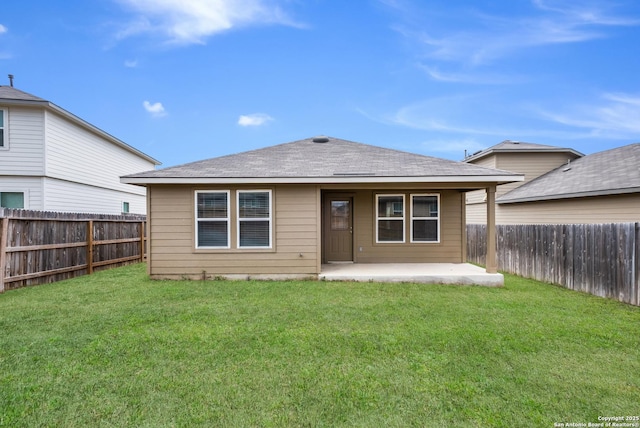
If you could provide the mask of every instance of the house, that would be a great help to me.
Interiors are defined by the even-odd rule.
[[[153,169],[159,162],[53,103],[9,86],[0,86],[0,206],[7,208],[21,208],[35,210],[112,214],[130,213],[144,214],[146,210],[146,193],[144,188],[121,183],[119,177],[128,174]]]
[[[326,263],[374,264],[387,263],[462,263],[466,262],[465,192],[485,188],[491,201],[497,185],[524,179],[520,174],[321,136],[168,168],[123,176],[123,183],[147,186],[149,240],[148,269],[152,278],[207,278],[211,277],[246,278],[285,278],[318,277]],[[495,273],[495,242],[489,245],[487,272]],[[494,227],[493,210],[489,210],[487,217],[490,228]]]
[[[466,163],[520,173],[524,175],[524,181],[510,183],[499,185],[496,190],[496,199],[554,169],[580,158],[584,155],[574,149],[523,142],[506,140],[489,148],[475,153],[463,160]],[[486,224],[486,194],[484,190],[468,192],[466,197],[467,211],[467,224]],[[502,207],[498,206],[496,210],[496,224],[505,224]]]
[[[580,157],[552,170],[500,196],[497,200],[498,224],[562,224],[577,223],[586,224],[640,222],[640,142]]]

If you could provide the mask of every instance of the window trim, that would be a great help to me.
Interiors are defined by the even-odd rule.
[[[195,242],[194,242],[196,250],[210,250],[231,249],[231,194],[230,190],[196,190],[194,194],[194,209],[195,227],[194,232]],[[227,195],[227,216],[224,218],[198,218],[198,195],[201,194],[222,193]],[[198,246],[199,241],[198,228],[200,222],[221,222],[226,221],[227,225],[227,246]]]
[[[23,207],[21,208],[15,208],[1,207],[0,205],[0,208],[17,209],[29,209],[29,191],[27,190],[13,190],[9,188],[7,191],[7,189],[0,191],[0,198],[2,193],[11,193],[22,194],[23,200]]]
[[[375,212],[375,239],[376,244],[402,244],[406,243],[406,195],[403,193],[399,193],[389,194],[383,193],[385,194],[375,194],[375,204],[374,208]],[[398,221],[402,221],[402,241],[380,241],[379,236],[379,221],[387,221],[389,220]],[[379,217],[379,197],[402,197],[402,217]]]
[[[9,150],[8,125],[8,109],[5,107],[2,108],[0,108],[0,116],[2,116],[2,126],[0,126],[0,130],[2,130],[3,137],[2,144],[0,146],[0,150]]]
[[[413,193],[409,195],[410,197],[410,242],[417,244],[436,244],[440,243],[441,239],[441,223],[440,219],[441,215],[441,199],[439,193]],[[416,196],[435,196],[437,201],[437,217],[414,217],[414,211],[413,198]],[[414,240],[414,220],[437,221],[437,239],[433,241]]]
[[[236,210],[235,214],[236,234],[236,248],[239,250],[268,250],[273,249],[273,194],[271,189],[240,189],[235,191],[236,195]],[[240,218],[240,195],[243,193],[268,193],[268,202],[269,214],[268,218],[261,217],[259,218]],[[242,246],[240,234],[241,230],[240,223],[243,221],[260,221],[268,223],[269,241],[268,246]]]

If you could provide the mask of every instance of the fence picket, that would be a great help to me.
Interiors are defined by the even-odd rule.
[[[22,210],[0,209],[2,224],[0,239],[0,292],[10,289],[56,281],[86,274],[98,270],[143,260],[145,246],[145,216],[123,216],[57,213]]]
[[[614,299],[640,306],[640,223],[613,223],[607,224],[538,225],[498,225],[496,229],[498,246],[497,253],[498,269],[506,272],[555,284],[574,290]],[[467,255],[470,262],[484,264],[486,248],[486,226],[469,224],[467,228]]]

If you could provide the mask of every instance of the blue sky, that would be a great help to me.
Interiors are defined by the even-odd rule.
[[[51,101],[169,166],[324,134],[355,141],[456,160],[463,159],[465,150],[471,153],[508,139],[573,148],[587,154],[640,141],[640,3],[636,0],[230,0],[23,0],[4,3],[0,17],[0,84],[8,85],[7,73],[15,75],[15,87]]]

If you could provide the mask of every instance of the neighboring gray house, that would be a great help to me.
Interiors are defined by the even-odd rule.
[[[640,222],[640,143],[637,143],[588,155],[571,161],[498,197],[497,201],[498,224],[546,224]]]
[[[0,207],[51,211],[119,214],[128,212],[142,214],[146,213],[146,192],[144,188],[121,183],[119,176],[154,169],[158,161],[52,103],[48,101],[9,86],[0,86]]]

